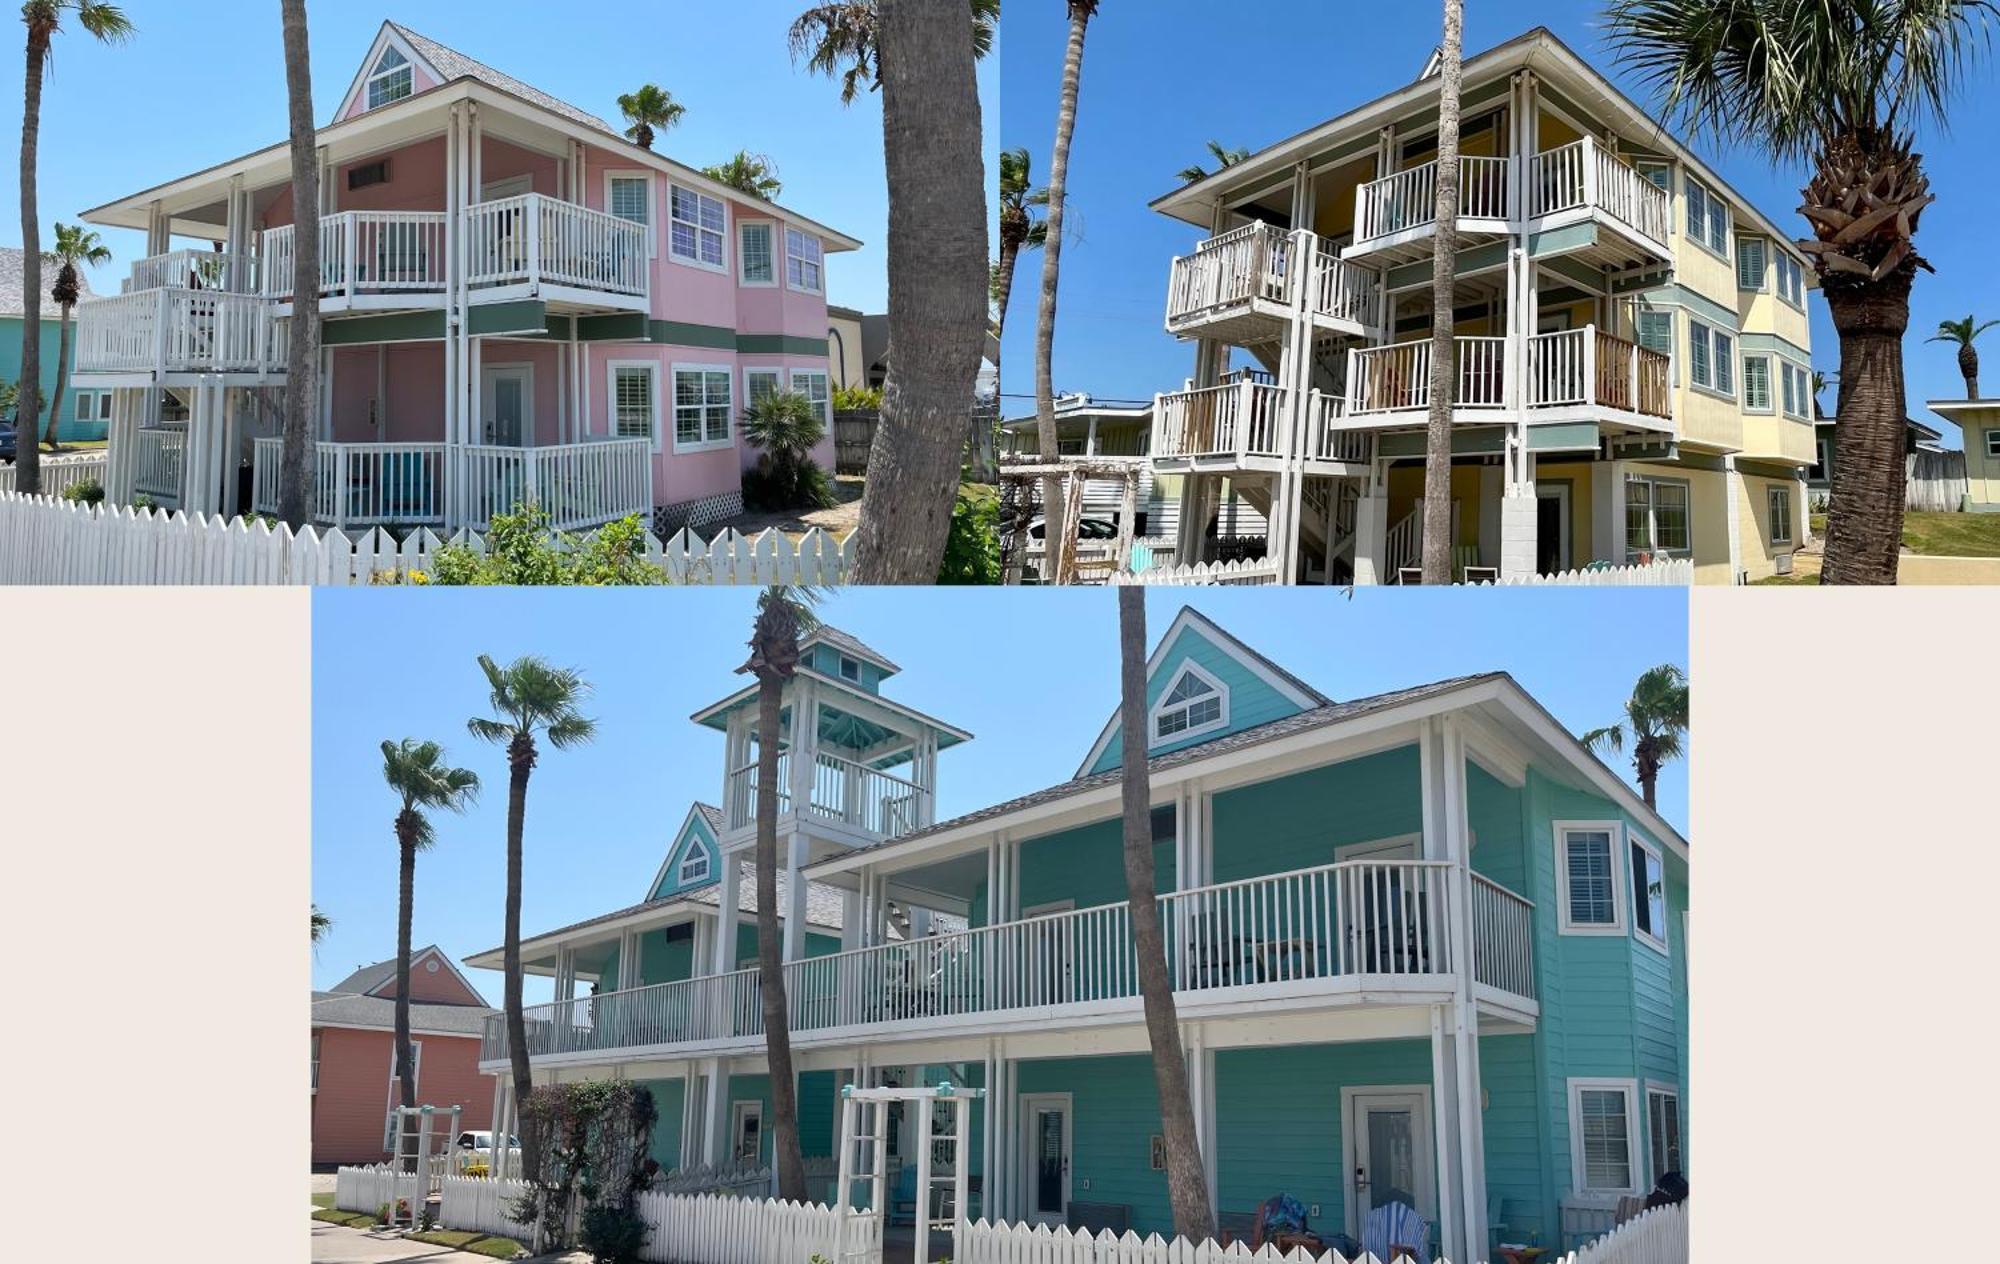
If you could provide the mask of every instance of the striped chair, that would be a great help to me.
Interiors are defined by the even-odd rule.
[[[1370,1211],[1364,1223],[1363,1244],[1366,1251],[1385,1264],[1394,1264],[1397,1260],[1407,1258],[1422,1262],[1430,1260],[1427,1251],[1430,1232],[1429,1222],[1408,1205],[1400,1202],[1389,1202]]]

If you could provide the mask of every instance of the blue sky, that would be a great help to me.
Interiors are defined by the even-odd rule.
[[[829,259],[829,301],[877,313],[886,307],[886,196],[878,94],[865,94],[843,109],[836,81],[808,75],[791,63],[785,33],[804,0],[738,0],[693,11],[674,5],[629,2],[593,10],[603,21],[550,20],[550,5],[522,0],[393,0],[386,6],[320,0],[310,6],[316,118],[328,122],[385,17],[389,18],[621,126],[614,98],[648,81],[660,83],[688,108],[681,124],[656,141],[656,150],[697,167],[720,162],[741,147],[773,158],[785,187],[779,201],[864,241],[864,249]],[[275,0],[124,0],[140,34],[126,46],[106,48],[73,29],[58,36],[44,98],[38,174],[40,216],[45,241],[53,242],[55,221],[74,222],[80,212],[286,139],[286,100],[279,7]],[[144,248],[142,232],[100,229],[117,259],[90,276],[94,290],[112,293]],[[0,167],[0,244],[20,246],[15,130],[8,131],[9,158]],[[10,23],[0,66],[0,100],[22,100],[22,67],[17,24]],[[982,105],[990,137],[997,115],[997,54],[981,64]]]
[[[545,751],[529,787],[523,932],[541,932],[642,900],[692,799],[719,797],[723,737],[686,717],[737,689],[755,594],[747,589],[691,588],[667,594],[643,591],[320,592],[313,601],[313,898],[336,922],[314,957],[316,988],[395,951],[397,856],[390,826],[397,804],[380,777],[380,741],[410,736],[444,741],[454,763],[479,772],[486,790],[471,813],[437,819],[437,845],[418,859],[414,939],[439,943],[456,959],[499,945],[503,928],[506,772],[501,751],[470,739],[464,721],[487,707],[475,656],[537,653],[582,670],[597,690],[588,712],[600,721],[595,744],[567,752]],[[1661,662],[1687,663],[1686,594],[1670,590],[1357,590],[1151,592],[1148,629],[1155,639],[1187,601],[1333,698],[1347,699],[1467,673],[1508,669],[1573,732],[1613,721],[1639,672]],[[864,639],[903,667],[886,692],[976,735],[940,757],[939,815],[949,817],[1069,778],[1116,704],[1116,608],[1109,591],[846,589],[823,605],[822,617]],[[1686,830],[1686,767],[1674,764],[1660,781],[1663,814]],[[467,972],[494,1004],[501,998],[498,972]],[[528,980],[529,1000],[548,999],[548,981]],[[1037,668],[1035,647],[1053,650]]]
[[[1238,20],[1218,22],[1214,5],[1188,0],[1112,0],[1090,24],[1072,158],[1054,368],[1056,390],[1149,401],[1156,391],[1176,389],[1192,369],[1193,349],[1162,331],[1169,260],[1192,249],[1198,231],[1147,209],[1145,204],[1178,186],[1174,174],[1195,160],[1213,168],[1206,140],[1255,151],[1413,81],[1440,36],[1439,4],[1265,0]],[[1977,69],[1959,102],[1951,136],[1918,136],[1937,203],[1924,212],[1917,242],[1939,275],[1920,274],[1913,295],[1905,364],[1911,415],[1943,430],[1950,446],[1959,446],[1959,431],[1922,407],[1925,399],[1963,397],[1952,347],[1922,342],[1944,318],[2000,318],[1988,217],[2000,180],[1991,161],[2000,120],[2000,52]],[[1067,25],[1059,4],[1014,4],[1006,10],[1001,145],[1029,147],[1037,184],[1046,181]],[[1605,49],[1601,0],[1484,0],[1466,6],[1464,43],[1469,56],[1541,24],[1644,104],[1651,98],[1616,69]],[[1786,229],[1804,235],[1807,223],[1793,212],[1807,175],[1803,164],[1777,165],[1761,154],[1719,151],[1705,140],[1697,146],[1731,184]],[[1035,310],[1041,256],[1028,251],[1017,273],[1002,385],[1008,416],[1032,412]],[[1838,343],[1817,293],[1811,301],[1816,366],[1828,373],[1838,367]],[[2000,371],[2000,338],[1988,334],[1986,378]]]

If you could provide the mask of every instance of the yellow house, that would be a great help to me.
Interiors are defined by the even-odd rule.
[[[1785,232],[1549,31],[1540,27],[1465,62],[1455,326],[1452,534],[1459,579],[1515,577],[1687,558],[1699,583],[1740,583],[1786,569],[1806,530],[1802,478],[1814,459],[1806,290],[1814,275]],[[1180,557],[1217,547],[1212,521],[1224,485],[1262,509],[1283,579],[1367,583],[1407,579],[1421,554],[1424,433],[1429,396],[1438,80],[1431,67],[1416,81],[1156,200],[1152,208],[1211,234],[1170,268],[1166,328],[1197,348],[1189,386],[1156,399],[1151,455],[1157,473],[1183,476]],[[1226,381],[1231,349],[1240,347],[1267,372]]]
[[[2000,512],[2000,397],[1964,400],[1927,400],[1927,407],[1960,427],[1963,437],[1967,479],[1966,510],[1973,512]]]

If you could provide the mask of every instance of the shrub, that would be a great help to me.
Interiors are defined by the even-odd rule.
[[[415,571],[386,576],[380,582],[449,586],[521,585],[526,586],[640,586],[665,584],[665,569],[645,559],[646,530],[638,514],[610,523],[582,539],[549,529],[547,513],[531,502],[491,518],[482,554],[465,545],[452,544],[439,549],[429,572]]]
[[[648,1233],[648,1225],[635,1211],[600,1203],[587,1208],[581,1217],[580,1230],[580,1245],[589,1252],[596,1264],[627,1264],[638,1259]]]
[[[510,1217],[520,1223],[536,1225],[543,1235],[559,1230],[575,1198],[590,1204],[584,1219],[585,1244],[598,1260],[634,1260],[646,1227],[638,1221],[638,1234],[623,1255],[630,1230],[624,1219],[637,1220],[633,1199],[652,1181],[647,1162],[657,1110],[651,1091],[634,1081],[597,1080],[536,1087],[520,1103],[522,1133],[532,1167],[525,1173],[526,1193],[509,1208]]]
[[[103,502],[105,493],[102,485],[97,479],[84,479],[71,484],[62,491],[61,496],[66,501],[91,505],[99,505]]]
[[[825,508],[837,503],[825,473],[811,458],[811,451],[824,440],[827,426],[819,408],[798,392],[775,392],[759,396],[742,416],[744,439],[762,452],[755,467],[744,474],[743,491],[746,508],[765,511]]]
[[[941,585],[999,584],[1001,578],[999,528],[999,497],[993,488],[975,483],[961,486],[953,507],[949,531],[937,581]]]
[[[844,386],[834,390],[832,394],[832,405],[836,412],[865,411],[879,411],[883,402],[883,390],[878,387],[856,386]]]

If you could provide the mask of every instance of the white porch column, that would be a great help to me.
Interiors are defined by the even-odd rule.
[[[235,517],[245,508],[239,504],[239,472],[242,444],[242,427],[241,390],[219,385],[218,392],[221,409],[221,426],[220,463],[221,481],[219,510],[224,517]]]
[[[683,1064],[683,1092],[682,1125],[677,1166],[684,1168],[693,1166],[701,1161],[702,1147],[702,1100],[700,1094],[700,1068],[694,1060]]]
[[[1744,493],[1744,487],[1734,454],[1724,456],[1724,489],[1730,584],[1739,584],[1744,573],[1741,536],[1742,521],[1741,504]],[[1690,493],[1689,516],[1693,515],[1693,497]]]
[[[189,390],[189,422],[185,440],[180,508],[187,513],[215,514],[220,507],[222,427],[219,379],[203,376]]]
[[[1201,1023],[1190,1023],[1183,1028],[1183,1044],[1187,1064],[1188,1088],[1197,1136],[1197,1148],[1202,1160],[1210,1208],[1218,1206],[1218,1163],[1215,1144],[1216,1116],[1215,1052],[1207,1046],[1205,1028]]]
[[[729,1071],[726,1059],[714,1058],[705,1060],[704,1068],[707,1084],[705,1096],[705,1115],[702,1155],[702,1164],[712,1167],[727,1160],[729,1103],[728,1092]]]
[[[1354,557],[1354,582],[1358,585],[1383,584],[1391,578],[1386,572],[1387,561],[1388,503],[1386,488],[1377,480],[1371,480],[1370,485],[1356,503]]]
[[[739,920],[743,853],[727,853],[722,856],[722,872],[720,878],[718,911],[712,944],[711,971],[716,974],[730,973],[735,967]]]
[[[115,388],[113,392],[112,418],[107,433],[105,496],[107,507],[129,505],[133,493],[138,405],[145,392],[127,388]]]
[[[1589,557],[1575,560],[1579,566],[1589,561],[1603,559],[1615,565],[1624,563],[1625,549],[1624,514],[1624,482],[1620,462],[1601,460],[1591,466],[1591,496],[1593,509],[1592,545]]]

